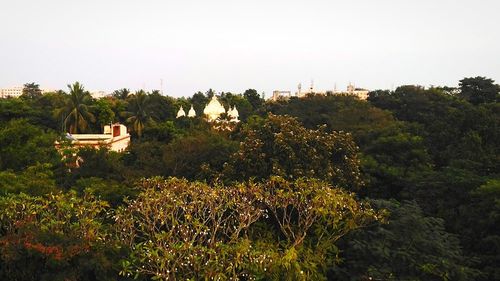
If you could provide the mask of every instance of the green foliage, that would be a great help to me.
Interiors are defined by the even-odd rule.
[[[402,86],[393,91],[380,90],[371,92],[368,102],[347,96],[329,95],[265,102],[252,88],[243,94],[221,93],[219,98],[226,108],[236,105],[242,121],[232,132],[217,132],[202,118],[173,118],[180,105],[187,109],[192,103],[199,116],[215,92],[211,90],[178,99],[141,91],[133,95],[125,88],[111,96],[94,101],[78,82],[70,87],[70,96],[61,91],[37,96],[37,84],[28,84],[24,98],[0,98],[0,280],[118,280],[117,269],[143,280],[168,278],[267,280],[364,280],[370,277],[374,280],[500,280],[499,195],[498,191],[500,122],[498,87],[491,78],[477,77],[462,79],[458,88]],[[114,121],[129,124],[133,139],[126,153],[116,153],[103,149],[76,149],[65,143],[58,145],[60,154],[54,149],[55,131],[102,132],[102,126]],[[355,200],[355,195],[338,189],[357,190],[360,197],[392,199],[401,201],[374,201],[377,206],[391,210],[390,224],[367,225],[386,211],[374,212],[369,206]],[[106,206],[98,215],[82,215],[96,206],[84,204],[96,201],[90,194],[106,200],[124,216],[119,225],[104,213],[113,210]],[[167,276],[141,270],[151,265],[167,268],[177,261],[178,274]],[[133,185],[142,178],[173,175],[206,183],[155,179],[143,180],[142,193]],[[187,227],[215,235],[220,243],[211,244],[184,231]],[[215,214],[225,222],[245,226],[236,235],[233,229],[214,229]],[[134,227],[151,226],[139,232],[124,232],[119,226],[125,222]],[[243,216],[250,210],[259,212],[251,223]],[[95,236],[83,237],[83,226]],[[149,263],[151,256],[161,256],[160,261]],[[77,193],[59,194],[59,190],[73,190]],[[267,115],[266,111],[295,117]],[[86,250],[71,255],[80,246]],[[118,236],[107,233],[111,226]],[[212,210],[209,216],[199,209]],[[184,260],[194,254],[195,260]]]
[[[54,147],[54,142],[56,138],[55,134],[45,132],[37,126],[30,124],[27,120],[21,119],[13,119],[0,128],[0,170],[13,169],[11,170],[19,171],[37,163],[56,163],[59,157]]]
[[[81,198],[74,193],[64,194],[60,193],[41,197],[31,197],[23,194],[0,197],[0,279],[6,280],[115,280],[111,260],[106,256],[106,252],[112,245],[108,244],[110,237],[103,223],[104,216],[107,211],[107,204],[88,195]]]
[[[100,99],[96,101],[96,107],[95,105],[97,120],[96,118],[98,128],[101,130],[106,125],[108,125],[114,121],[115,121],[115,114],[113,110],[112,109],[112,104],[110,100],[106,99]]]
[[[335,280],[474,280],[479,273],[468,266],[466,257],[462,254],[457,236],[445,231],[443,220],[431,217],[425,217],[418,205],[414,202],[405,201],[401,203],[394,201],[374,201],[375,206],[386,209],[391,213],[387,224],[377,224],[367,228],[358,230],[349,234],[342,239],[343,262],[331,269],[331,278]]]
[[[498,146],[496,141],[499,137],[500,116],[497,104],[480,106],[476,107],[464,101],[445,93],[442,89],[433,88],[427,89],[414,86],[403,86],[397,88],[395,92],[378,92],[370,96],[369,101],[374,105],[383,109],[391,110],[399,120],[418,123],[422,127],[418,134],[423,137],[428,151],[437,167],[443,167],[463,160],[467,161],[467,168],[488,173],[498,169]],[[474,153],[468,153],[468,149],[474,149]]]
[[[165,146],[163,154],[163,161],[168,175],[190,179],[209,180],[215,179],[222,170],[224,165],[229,159],[230,155],[237,151],[237,143],[228,139],[215,131],[209,131],[207,132],[194,132],[185,136],[177,138],[171,143]]]
[[[184,180],[154,178],[142,182],[142,191],[135,200],[129,202],[128,206],[120,207],[115,215],[116,227],[120,239],[132,249],[129,257],[122,262],[122,275],[144,275],[161,280],[183,279],[187,280],[251,278],[257,276],[273,280],[274,275],[286,276],[308,276],[313,279],[323,278],[318,263],[325,257],[318,254],[327,252],[338,238],[352,230],[379,218],[378,214],[368,207],[357,202],[351,194],[318,181],[300,180],[292,183],[276,178],[262,184],[248,183],[225,186],[216,185],[212,187],[202,183],[190,183]],[[278,225],[279,236],[272,232],[267,235],[261,232],[262,226],[255,231],[251,228],[258,221],[272,229]],[[273,237],[273,241],[257,237]],[[314,251],[316,255],[308,255]]]
[[[90,95],[79,82],[76,82],[72,85],[68,85],[70,92],[69,96],[66,101],[65,105],[54,112],[57,117],[63,118],[63,123],[66,129],[67,127],[70,133],[82,133],[86,131],[89,127],[89,123],[95,122],[95,116],[91,113],[90,108],[92,102],[92,98]]]
[[[480,262],[476,267],[480,269],[483,274],[481,280],[500,280],[500,269],[498,265],[500,262],[500,234],[498,230],[500,223],[500,181],[498,177],[495,179],[491,179],[471,192],[472,198],[470,204],[459,206],[460,213],[468,214],[458,221],[458,231],[462,237],[465,250],[471,253]]]
[[[151,106],[150,97],[142,90],[128,97],[128,111],[122,113],[123,116],[127,118],[126,121],[128,124],[132,125],[132,131],[140,138],[145,127],[149,123],[153,122],[150,109]]]
[[[39,87],[39,85],[33,82],[31,83],[26,83],[23,88],[21,98],[26,99],[37,99],[41,97],[42,95],[42,93]]]
[[[155,92],[149,95],[150,109],[152,118],[156,121],[173,120],[175,117],[178,109],[175,105],[175,99],[170,97],[162,96],[159,92]]]
[[[148,127],[145,128],[143,141],[156,141],[164,143],[169,143],[175,138],[183,133],[183,131],[175,126],[175,123],[172,121],[166,121],[162,122],[157,122]]]
[[[262,125],[254,128],[248,127],[242,131],[242,141],[238,152],[233,154],[223,173],[224,177],[234,180],[248,179],[253,178],[260,180],[269,178],[274,175],[289,179],[296,179],[302,177],[323,179],[335,185],[353,190],[358,189],[362,184],[359,169],[359,161],[357,157],[358,148],[353,141],[350,134],[341,132],[326,133],[323,127],[313,130],[304,128],[296,119],[288,116],[279,116],[270,114]]]
[[[361,193],[365,194],[372,198],[400,198],[400,192],[421,173],[429,172],[432,168],[432,160],[425,146],[423,138],[413,134],[409,128],[403,124],[395,124],[395,125],[369,131],[361,138],[360,143],[363,152],[362,165],[362,171],[366,174],[368,185]]]
[[[95,177],[88,178],[82,178],[77,180],[73,188],[81,195],[87,193],[92,194],[109,203],[110,205],[115,207],[123,203],[124,198],[129,198],[135,196],[136,193],[135,190],[120,182],[115,180],[106,179]]]
[[[494,80],[483,77],[477,76],[479,77],[473,77],[461,79],[459,85],[460,89],[459,96],[464,99],[475,105],[485,103],[500,102],[500,85],[494,84]]]
[[[366,102],[352,96],[345,96],[335,95],[329,96],[313,95],[298,99],[296,98],[274,102],[269,104],[269,110],[275,114],[285,115],[290,115],[298,118],[304,126],[311,129],[321,125],[326,125],[327,131],[344,131],[352,133],[356,138],[371,130],[383,128],[394,122],[390,113],[375,107]]]
[[[243,94],[244,98],[252,105],[254,111],[258,110],[259,109],[263,106],[264,102],[264,101],[255,89],[247,89]]]
[[[233,107],[236,106],[237,109],[239,113],[239,119],[243,121],[247,121],[245,120],[252,114],[254,110],[252,105],[245,97],[241,95],[237,95],[229,93],[223,93],[220,98],[224,107],[228,110]]]
[[[24,193],[32,195],[42,195],[57,191],[59,190],[56,184],[51,164],[38,164],[28,167],[20,173],[16,173],[11,171],[0,171],[0,195]]]

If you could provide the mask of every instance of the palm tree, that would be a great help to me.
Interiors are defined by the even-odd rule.
[[[115,90],[112,95],[117,98],[123,100],[125,100],[130,94],[130,90],[126,88],[121,88],[123,89]]]
[[[56,115],[63,118],[63,123],[65,128],[69,128],[70,133],[80,133],[85,131],[88,127],[89,122],[95,122],[95,116],[90,112],[90,108],[92,101],[92,99],[89,93],[85,91],[83,85],[76,81],[73,85],[68,85],[70,92],[69,96],[64,106],[56,110]]]
[[[127,117],[126,122],[132,125],[133,131],[141,138],[144,128],[146,124],[153,121],[150,115],[150,101],[149,96],[142,90],[130,96],[129,105],[129,111],[123,113],[124,116]]]

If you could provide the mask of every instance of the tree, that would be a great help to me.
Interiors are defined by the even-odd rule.
[[[41,97],[42,95],[42,93],[39,87],[39,85],[33,82],[31,83],[26,83],[23,88],[21,98],[28,99],[36,99]]]
[[[149,95],[149,105],[150,103],[149,109],[151,113],[151,117],[155,120],[158,121],[173,120],[175,117],[178,109],[175,105],[175,100],[172,98],[167,96],[163,96],[157,91],[153,92]]]
[[[326,183],[312,180],[301,180],[290,182],[275,178],[263,184],[245,183],[226,186],[218,185],[210,186],[204,183],[175,179],[152,178],[141,182],[142,192],[125,206],[119,208],[114,218],[119,235],[118,239],[131,249],[129,257],[122,263],[123,269],[121,274],[145,276],[160,280],[186,280],[213,279],[217,280],[240,279],[270,279],[276,276],[283,276],[289,281],[295,276],[297,280],[324,280],[319,262],[323,260],[338,238],[352,230],[380,218],[370,207],[357,202],[352,194],[333,188]]]
[[[274,175],[283,177],[287,179],[296,179],[302,177],[322,179],[332,183],[336,186],[354,190],[359,188],[362,184],[359,168],[359,161],[357,155],[358,149],[350,134],[341,132],[326,133],[324,126],[314,130],[305,128],[294,118],[287,116],[281,116],[269,114],[268,118],[261,124],[255,127],[247,127],[243,129],[239,151],[233,154],[223,172],[223,177],[234,180],[243,180],[254,178],[258,180],[267,179]]]
[[[108,125],[114,121],[115,119],[115,114],[113,110],[112,109],[112,104],[109,100],[105,99],[100,99],[96,101],[96,105],[95,108],[96,112],[95,116],[97,116],[96,120],[97,125],[100,130],[106,125]]]
[[[0,196],[4,196],[7,194],[15,194],[22,193],[39,196],[59,191],[59,189],[56,185],[54,174],[51,165],[47,163],[43,164],[38,163],[33,166],[30,166],[20,173],[15,173],[11,171],[0,171]]]
[[[80,133],[85,132],[88,128],[90,122],[95,122],[95,117],[90,111],[90,107],[92,104],[92,98],[88,92],[84,90],[84,87],[78,82],[76,82],[72,85],[68,85],[70,92],[69,96],[64,106],[56,111],[56,115],[60,117],[61,116],[64,118],[63,123],[65,127],[69,127],[69,133]]]
[[[268,109],[274,114],[285,115],[290,115],[296,117],[307,128],[311,129],[321,125],[326,125],[327,131],[344,131],[352,133],[357,140],[370,130],[383,128],[396,122],[390,113],[373,106],[371,104],[352,96],[329,95],[331,96],[312,95],[304,98],[283,100],[276,102],[268,103]]]
[[[371,198],[401,198],[401,191],[405,189],[411,182],[416,180],[420,175],[431,171],[433,166],[431,157],[427,151],[423,138],[417,135],[412,132],[413,127],[401,122],[381,129],[374,129],[364,133],[358,142],[362,151],[362,170],[367,178],[367,188],[363,189],[360,193]]]
[[[248,101],[252,106],[254,111],[259,109],[260,108],[261,108],[264,103],[264,101],[255,89],[247,89],[243,94],[243,95]]]
[[[387,224],[376,224],[367,228],[357,230],[350,233],[344,237],[339,245],[343,253],[343,262],[339,265],[332,268],[330,278],[334,280],[451,280],[476,280],[478,272],[470,268],[467,264],[468,260],[462,253],[457,236],[445,231],[443,219],[425,217],[416,202],[406,201],[400,203],[396,201],[373,201],[374,207],[387,209],[390,213]]]
[[[494,84],[494,80],[483,77],[477,76],[479,77],[473,77],[461,79],[459,85],[460,89],[459,96],[464,99],[475,105],[486,103],[491,103],[500,101],[500,85]]]
[[[0,170],[11,169],[17,171],[22,170],[29,166],[35,165],[37,162],[42,163],[49,163],[56,164],[60,158],[56,151],[54,144],[56,139],[56,135],[52,133],[47,133],[38,127],[31,124],[26,119],[13,119],[0,128]]]
[[[121,88],[123,89],[115,90],[112,94],[112,96],[118,99],[124,100],[128,99],[127,98],[130,94],[130,90],[126,88]]]
[[[129,103],[128,110],[122,114],[127,117],[126,122],[132,125],[133,132],[136,133],[139,138],[141,138],[144,128],[146,124],[153,121],[150,114],[150,105],[151,107],[149,96],[142,90],[129,97]]]
[[[496,179],[490,179],[480,186],[470,192],[471,198],[469,205],[462,203],[458,210],[462,215],[457,222],[457,228],[462,240],[462,244],[465,252],[478,260],[477,268],[481,270],[482,274],[481,278],[476,280],[500,280],[500,269],[498,265],[500,262],[500,233],[497,228],[500,224],[500,181],[497,177]]]
[[[215,179],[222,170],[224,164],[228,161],[231,154],[238,150],[237,143],[226,138],[218,133],[209,131],[210,132],[203,132],[193,133],[176,139],[164,148],[163,157],[164,166],[167,171],[167,175],[179,177],[184,177],[188,179],[208,180],[209,181]]]
[[[114,245],[104,224],[104,216],[108,209],[107,203],[99,200],[88,194],[80,198],[73,192],[65,194],[61,193],[47,195],[42,197],[33,197],[23,194],[0,197],[0,280],[48,280],[115,280],[116,273],[113,269],[114,262],[108,254],[112,251]]]
[[[195,110],[201,117],[204,109],[210,100],[206,95],[201,92],[194,93],[192,97],[188,99],[188,102],[192,104]]]
[[[235,95],[231,93],[222,93],[220,99],[224,107],[228,109],[228,112],[231,107],[236,107],[239,113],[239,119],[242,121],[246,121],[247,119],[253,112],[254,111],[250,102],[241,95]]]

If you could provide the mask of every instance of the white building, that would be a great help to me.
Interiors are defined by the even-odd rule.
[[[311,86],[306,90],[302,90],[301,84],[298,85],[298,90],[292,96],[291,91],[281,91],[279,90],[273,91],[273,95],[271,99],[274,101],[281,99],[287,99],[293,96],[294,97],[303,98],[309,95],[352,95],[357,97],[362,100],[366,100],[368,97],[369,90],[361,88],[356,88],[353,84],[349,83],[346,91],[329,90],[325,91],[313,89],[315,88],[311,82]]]
[[[91,94],[92,98],[97,99],[103,98],[109,95],[110,94],[104,91],[92,91],[91,93],[90,91],[90,96]]]
[[[341,94],[353,95],[358,97],[358,98],[362,100],[366,100],[368,97],[369,90],[361,88],[356,88],[353,84],[349,83],[349,84],[347,87],[347,91]]]
[[[217,121],[222,114],[226,113],[226,109],[224,107],[217,99],[215,95],[214,95],[211,100],[205,107],[203,112],[206,116],[208,120],[208,121],[212,122]]]
[[[122,152],[126,150],[130,143],[130,134],[128,134],[126,126],[117,123],[117,124],[108,125],[104,126],[104,134],[67,134],[66,137],[71,141],[71,145],[76,148],[85,147],[91,147],[97,149],[101,147],[107,147],[109,150],[117,152]],[[60,143],[56,142],[56,147],[59,147]]]
[[[24,87],[22,86],[18,86],[14,87],[6,88],[1,88],[0,91],[0,98],[10,98],[8,97],[16,98],[20,97],[22,95]],[[50,92],[55,92],[55,90],[46,88],[40,88],[42,94],[44,94]]]
[[[10,88],[4,88],[0,89],[0,97],[2,98],[6,98],[10,97],[17,98],[21,96],[23,92],[23,87],[12,87]]]

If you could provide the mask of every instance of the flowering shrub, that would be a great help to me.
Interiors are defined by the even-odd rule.
[[[118,238],[131,249],[130,256],[122,261],[122,276],[148,276],[161,280],[229,280],[267,278],[274,276],[298,276],[302,278],[322,278],[321,261],[334,250],[334,242],[346,233],[382,217],[368,206],[356,201],[351,193],[335,188],[322,181],[301,179],[290,183],[282,178],[273,178],[264,183],[247,182],[228,186],[219,185],[211,186],[204,183],[175,179],[152,178],[142,182],[142,191],[137,198],[117,210],[115,219]]]

